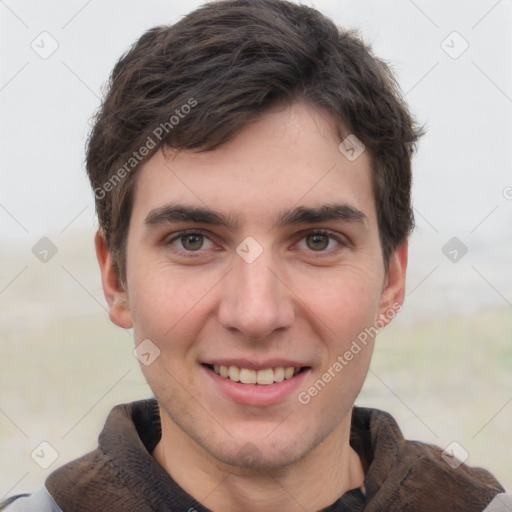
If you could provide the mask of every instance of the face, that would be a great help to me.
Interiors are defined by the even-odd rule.
[[[202,452],[223,463],[274,468],[300,460],[348,429],[351,408],[366,376],[373,346],[371,335],[356,349],[352,343],[382,317],[381,326],[391,317],[389,313],[403,297],[406,247],[393,253],[387,272],[382,261],[375,207],[372,194],[370,160],[366,152],[351,162],[338,149],[339,143],[330,116],[300,103],[269,111],[220,148],[202,153],[165,151],[157,153],[141,168],[137,183],[127,243],[126,278],[124,289],[116,284],[109,255],[100,256],[104,285],[112,320],[125,328],[133,327],[136,343],[151,339],[150,359],[160,351],[153,363],[140,366],[161,407],[163,434],[177,432]]]

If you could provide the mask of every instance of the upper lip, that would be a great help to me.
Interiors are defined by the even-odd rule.
[[[309,365],[296,361],[285,359],[270,359],[263,361],[256,361],[243,358],[236,359],[230,358],[219,358],[206,361],[202,364],[213,365],[236,366],[240,368],[258,370],[281,367],[292,367],[299,368],[308,367]]]

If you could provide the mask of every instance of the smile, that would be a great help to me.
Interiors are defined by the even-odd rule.
[[[213,386],[207,385],[206,389],[210,390],[217,401],[217,392],[236,404],[261,407],[275,405],[281,403],[285,400],[292,400],[312,371],[311,366],[302,366],[299,361],[271,360],[257,362],[244,359],[235,360],[213,361],[201,365],[205,371],[204,375],[208,377],[209,381]]]
[[[269,385],[291,379],[303,369],[299,367],[284,367],[268,368],[257,370],[246,368],[242,368],[232,365],[208,365],[218,375],[234,382],[238,382],[244,384],[248,384]]]

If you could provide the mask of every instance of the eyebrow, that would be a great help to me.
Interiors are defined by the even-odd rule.
[[[229,215],[208,208],[175,204],[169,204],[150,211],[145,219],[145,225],[151,226],[181,222],[199,223],[226,227],[231,231],[235,231],[239,226],[239,220],[237,216]],[[352,206],[342,203],[336,203],[313,207],[306,207],[302,206],[282,212],[274,224],[272,229],[290,225],[319,223],[334,220],[365,225],[367,218],[363,212]]]
[[[149,212],[145,219],[145,224],[151,226],[170,223],[183,222],[200,223],[212,225],[226,226],[233,231],[238,227],[238,220],[233,216],[212,210],[208,208],[173,204],[169,204],[153,210]]]
[[[282,213],[274,227],[282,227],[288,225],[292,225],[304,223],[317,223],[335,220],[344,222],[366,224],[367,218],[363,212],[356,208],[344,203],[338,203],[334,204],[329,204],[318,207],[298,207]]]

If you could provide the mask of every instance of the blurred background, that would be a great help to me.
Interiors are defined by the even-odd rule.
[[[488,467],[508,490],[512,490],[510,447],[512,443],[512,143],[512,2],[508,0],[435,1],[431,0],[317,0],[309,2],[344,27],[358,29],[377,55],[391,62],[411,109],[427,130],[414,161],[414,199],[417,227],[411,239],[407,294],[404,309],[378,337],[372,368],[357,404],[386,410],[395,416],[406,437],[434,443],[444,448],[454,442],[468,464]],[[203,2],[195,1],[71,0],[65,1],[1,0],[0,9],[0,391],[0,501],[5,495],[38,489],[53,469],[93,448],[106,416],[114,404],[151,396],[134,356],[132,336],[109,322],[92,244],[95,230],[94,201],[84,174],[84,147],[92,115],[98,107],[104,85],[115,62],[144,31],[154,25],[172,23]]]

